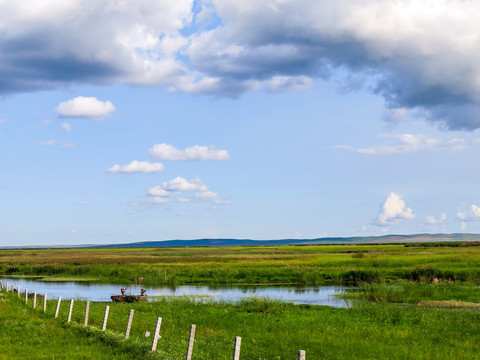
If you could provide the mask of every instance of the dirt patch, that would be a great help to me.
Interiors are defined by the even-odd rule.
[[[422,307],[439,308],[452,308],[473,309],[480,309],[480,303],[467,302],[452,300],[441,301],[425,300],[421,300],[418,304],[418,306]]]

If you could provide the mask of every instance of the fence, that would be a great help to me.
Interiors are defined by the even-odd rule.
[[[33,294],[29,294],[28,289],[24,289],[24,301],[27,306],[31,297],[33,301],[32,306],[35,310],[37,303],[37,298],[43,298],[43,313],[47,313],[47,304],[48,294],[38,295],[35,291]],[[196,325],[192,324],[190,329],[190,333],[188,343],[185,360],[191,360],[193,355],[193,348],[195,339]],[[160,330],[163,318],[159,317],[157,319],[151,347],[151,351],[155,352],[157,348],[157,344],[160,337]],[[240,336],[236,336],[234,340],[233,353],[233,360],[240,360],[241,338]],[[21,290],[19,286],[14,290],[14,284],[5,283],[0,280],[0,287],[1,291],[6,291],[17,292],[19,299],[21,295]],[[131,308],[125,330],[124,338],[127,339],[129,338],[132,326],[134,314],[134,310]],[[85,327],[89,326],[90,301],[86,301],[85,314],[83,325]],[[107,330],[107,325],[110,307],[108,304],[105,309],[102,326],[102,331]],[[71,299],[70,301],[67,319],[67,323],[71,323],[74,306],[74,299]],[[54,318],[58,318],[61,304],[62,298],[58,296],[54,316]],[[303,350],[298,350],[297,360],[306,360],[306,352]]]

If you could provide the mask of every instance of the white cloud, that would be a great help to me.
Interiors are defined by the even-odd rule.
[[[147,194],[151,196],[160,197],[165,197],[170,195],[170,192],[164,189],[162,186],[158,185],[156,186],[154,186],[148,189]]]
[[[208,146],[200,146],[196,145],[182,150],[180,150],[171,145],[163,143],[161,144],[155,144],[149,151],[150,155],[155,158],[161,160],[225,160],[230,158],[227,150],[221,150],[212,145]]]
[[[128,174],[133,173],[155,173],[160,172],[164,170],[164,165],[160,163],[151,163],[147,161],[137,161],[135,160],[128,164],[121,166],[117,164],[106,170],[107,172],[114,173]]]
[[[461,230],[464,231],[465,231],[467,226],[466,222],[461,222]]]
[[[474,204],[472,204],[469,209],[465,211],[461,211],[457,212],[457,219],[464,221],[462,222],[473,221],[480,221],[480,207]]]
[[[406,207],[405,203],[398,194],[392,192],[380,208],[380,212],[376,220],[376,225],[382,226],[386,226],[391,225],[399,221],[404,220],[412,219],[416,216],[413,213],[412,209]]]
[[[393,139],[393,141],[388,144],[374,147],[360,148],[354,148],[349,146],[339,145],[334,147],[340,149],[352,150],[363,155],[387,155],[409,153],[419,151],[458,151],[468,149],[470,146],[478,144],[478,139],[473,139],[472,141],[468,141],[462,138],[453,138],[445,139],[433,138],[422,135],[407,134],[397,135],[383,135],[380,136]]]
[[[86,117],[94,120],[98,120],[110,114],[115,110],[115,106],[109,101],[103,101],[99,100],[94,97],[85,97],[79,96],[64,102],[61,102],[56,109],[57,113],[58,113],[62,116],[71,117]]]
[[[167,182],[163,182],[161,186],[164,190],[171,192],[181,192],[202,191],[207,191],[208,189],[198,177],[190,180],[180,177],[179,177]]]
[[[131,206],[135,206],[153,204],[162,204],[168,202],[170,198],[174,197],[178,203],[195,203],[208,202],[217,205],[229,205],[228,201],[220,197],[217,193],[210,191],[200,178],[196,178],[188,180],[182,177],[178,177],[176,178],[151,187],[147,191],[148,197],[138,201],[134,201],[130,203]],[[183,196],[184,193],[195,193],[194,195],[189,197]]]
[[[433,216],[427,216],[425,222],[426,225],[435,225],[444,223],[446,219],[447,218],[445,213],[443,213],[438,217],[440,218],[436,218]]]
[[[0,124],[3,124],[7,122],[7,120],[0,118]]]
[[[68,133],[69,132],[71,132],[71,125],[68,123],[63,123],[61,126],[62,129]]]

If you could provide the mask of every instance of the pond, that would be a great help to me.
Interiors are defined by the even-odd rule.
[[[150,300],[154,301],[156,297],[166,296],[171,297],[190,297],[196,299],[210,299],[220,301],[235,301],[245,298],[256,297],[280,300],[297,304],[326,305],[336,307],[348,307],[348,302],[334,295],[343,294],[348,287],[339,286],[232,286],[181,285],[173,287],[163,286],[151,286],[131,285],[127,287],[127,294],[139,295],[141,287],[146,289]],[[56,282],[17,278],[0,278],[4,283],[14,284],[16,289],[18,285],[23,293],[25,288],[31,293],[36,292],[40,294],[47,293],[50,299],[56,298],[60,296],[64,299],[74,298],[95,301],[110,301],[110,295],[120,294],[121,285],[113,284],[105,284],[86,282]]]

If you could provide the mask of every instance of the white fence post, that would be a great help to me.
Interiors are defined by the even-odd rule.
[[[106,306],[105,312],[104,319],[102,327],[102,331],[106,330],[106,328],[108,317],[110,307],[108,306]]]
[[[158,317],[153,338],[151,351],[153,352],[156,351],[157,345],[157,344],[159,337],[160,330],[162,319],[161,317]]]
[[[134,311],[132,308],[130,311],[129,317],[125,334],[125,339],[128,339],[130,334],[131,327],[134,313]]]
[[[21,287],[17,286],[17,296],[20,297],[20,288]]]
[[[70,322],[71,321],[72,311],[73,311],[74,299],[71,299],[70,301],[70,305],[69,310],[67,322]]]
[[[85,315],[84,324],[85,328],[88,324],[89,311],[90,305],[90,301],[87,301],[86,306]]]
[[[28,304],[28,289],[25,289],[25,304]]]
[[[6,291],[8,291],[9,285],[8,281],[6,284]],[[3,286],[2,288],[3,291]],[[3,283],[1,284],[3,285]]]
[[[196,328],[196,325],[192,323],[191,327],[188,345],[186,357],[186,360],[190,360],[192,359],[194,340]]]
[[[37,294],[38,293],[34,292],[33,297],[33,309],[37,308],[36,307],[37,298]]]
[[[241,337],[237,336],[235,338],[234,352],[233,356],[233,360],[240,360],[240,353],[241,341]]]
[[[59,313],[60,306],[62,298],[60,297],[58,297],[58,300],[56,309],[55,314],[55,318],[57,318]]]
[[[11,289],[12,294],[14,291],[14,284],[12,284]]]
[[[298,350],[298,355],[297,360],[306,360],[306,354],[305,350]]]
[[[45,292],[43,302],[43,312],[46,313],[47,303],[47,295]]]

